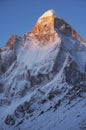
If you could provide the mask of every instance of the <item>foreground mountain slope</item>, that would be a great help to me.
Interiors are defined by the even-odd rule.
[[[57,128],[60,130],[75,130],[73,129],[80,130],[86,128],[86,99],[85,101],[86,95],[86,44],[80,36],[76,33],[74,29],[71,28],[69,24],[68,24],[62,19],[56,16],[55,12],[53,10],[49,10],[42,15],[38,20],[31,33],[27,33],[21,37],[14,35],[13,34],[5,46],[1,48],[0,53],[0,110],[1,116],[0,121],[0,125],[1,129],[12,130],[18,130],[16,129],[24,130],[22,129],[29,130],[27,129],[34,130],[57,130]],[[71,119],[73,121],[71,124]]]

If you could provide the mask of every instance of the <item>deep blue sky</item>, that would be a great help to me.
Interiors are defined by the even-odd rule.
[[[37,20],[46,10],[53,9],[57,12],[57,14],[69,23],[81,36],[85,41],[86,39],[86,0],[0,0],[0,46],[1,46],[6,43],[10,36],[13,34],[21,35],[32,30],[33,27]]]

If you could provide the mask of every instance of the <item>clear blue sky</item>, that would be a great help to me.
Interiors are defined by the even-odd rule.
[[[0,0],[0,46],[1,46],[6,43],[10,36],[13,34],[21,35],[32,30],[33,27],[37,20],[46,10],[53,9],[57,12],[57,14],[69,23],[81,36],[85,41],[86,39],[86,0]]]

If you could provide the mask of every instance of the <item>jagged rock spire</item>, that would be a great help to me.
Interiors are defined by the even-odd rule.
[[[54,17],[56,16],[54,11],[52,10],[48,10],[50,11],[45,12],[38,20],[35,26],[32,31],[34,34],[40,34],[38,33],[42,34],[40,33],[44,34],[53,33],[54,31]]]

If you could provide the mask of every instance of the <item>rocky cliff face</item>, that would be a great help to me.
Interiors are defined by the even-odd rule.
[[[50,43],[55,41],[56,39],[56,35],[57,35],[55,31],[54,22],[54,12],[53,11],[48,13],[50,13],[50,17],[49,15],[47,16],[46,14],[40,17],[37,22],[32,31],[33,34],[35,35],[36,39],[40,41],[41,43],[41,41],[45,43],[47,42]]]
[[[34,130],[39,130],[37,129],[46,130],[52,129],[57,130],[57,128],[60,130],[64,130],[68,129],[75,130],[73,129],[80,130],[86,127],[85,123],[86,119],[86,104],[85,105],[86,97],[86,48],[85,43],[80,36],[76,33],[74,29],[62,19],[56,16],[55,12],[53,10],[49,10],[42,15],[38,20],[32,31],[27,33],[21,37],[16,35],[12,35],[5,46],[0,49],[0,110],[1,114],[0,121],[0,129],[7,130],[18,130],[16,129],[24,130],[22,129],[29,130],[27,129]],[[72,119],[75,123],[70,123]]]
[[[49,16],[40,18],[39,19],[32,31],[34,34],[39,34],[37,35],[41,34],[43,35],[44,34],[50,34],[54,33],[54,17],[52,16]]]

